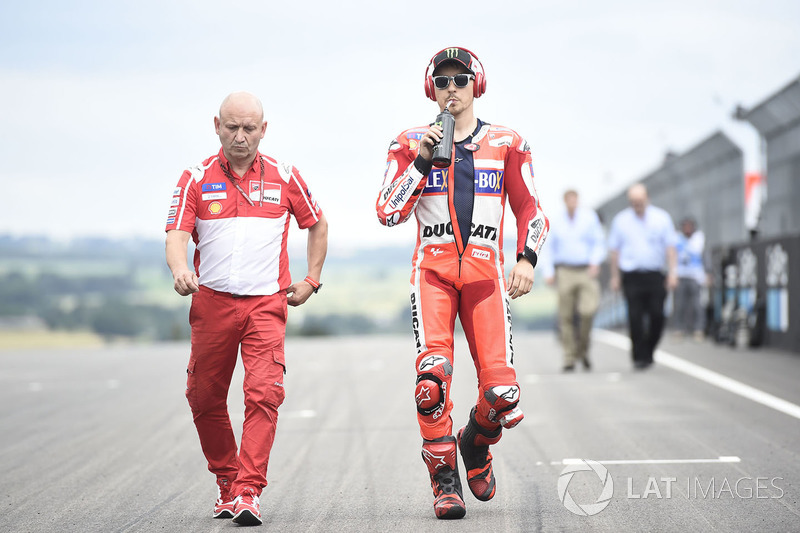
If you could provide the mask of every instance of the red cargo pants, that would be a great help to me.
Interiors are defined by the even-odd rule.
[[[275,434],[279,407],[285,398],[283,379],[285,369],[284,342],[287,307],[286,295],[282,292],[267,296],[251,296],[239,297],[202,287],[193,295],[190,313],[191,337],[191,354],[189,362],[186,394],[209,470],[219,478],[227,478],[231,483],[233,496],[239,495],[245,487],[253,487],[259,493],[267,484],[266,476],[269,457]],[[227,397],[240,346],[244,373],[243,387],[245,404],[245,414],[240,447],[238,451],[227,407]]]

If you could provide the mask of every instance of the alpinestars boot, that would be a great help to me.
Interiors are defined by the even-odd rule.
[[[433,440],[423,440],[422,455],[429,472],[434,496],[434,510],[438,519],[458,519],[465,516],[466,510],[462,494],[462,488],[458,472],[456,453],[456,439],[451,435]]]
[[[494,430],[488,430],[477,423],[475,417],[476,409],[472,408],[467,425],[458,431],[458,446],[467,471],[468,485],[474,496],[481,501],[488,501],[494,496],[496,488],[495,478],[493,474],[492,463],[492,456],[488,446],[496,443],[500,440],[502,429],[501,425]]]

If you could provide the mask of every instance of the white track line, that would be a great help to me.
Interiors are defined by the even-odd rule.
[[[594,460],[597,462],[606,465],[631,465],[668,464],[684,464],[707,463],[738,463],[742,460],[736,456],[721,456],[716,459],[652,459],[630,460]],[[585,460],[574,458],[566,458],[560,461],[552,461],[550,465],[560,465],[581,464]]]
[[[656,350],[654,357],[655,362],[706,382],[710,384],[761,404],[793,417],[800,419],[800,406],[787,401],[743,383],[685,360],[662,350]],[[593,330],[593,338],[599,341],[626,351],[630,350],[630,339],[623,335],[606,330]]]
[[[316,411],[308,409],[303,410],[295,411],[290,411],[285,413],[281,413],[281,418],[298,418],[302,419],[311,418],[315,418],[317,415]]]
[[[528,374],[523,377],[524,383],[538,383],[544,381],[564,381],[586,379],[596,379],[598,376],[603,377],[608,381],[616,382],[622,380],[622,373],[618,372],[610,372],[604,373],[594,372],[590,373],[581,371],[580,370],[575,373],[547,374]]]

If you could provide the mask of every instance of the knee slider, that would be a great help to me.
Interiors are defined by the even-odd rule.
[[[417,365],[418,374],[416,383],[415,398],[418,412],[423,416],[431,416],[435,419],[439,417],[444,409],[447,398],[447,391],[452,373],[452,366],[447,358],[439,355],[428,355],[420,359]]]
[[[415,392],[415,399],[418,411],[424,415],[432,414],[441,403],[443,398],[442,383],[440,380],[435,380],[435,376],[420,376],[418,379]]]
[[[518,406],[520,395],[520,391],[519,387],[516,383],[513,385],[501,385],[488,388],[484,393],[484,397],[488,408],[485,416],[490,421],[499,424],[508,429],[513,428],[525,417]]]

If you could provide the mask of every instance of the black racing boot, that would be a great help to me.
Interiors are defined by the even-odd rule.
[[[495,495],[496,485],[492,467],[492,456],[488,446],[496,443],[500,440],[502,429],[500,425],[494,430],[489,430],[479,425],[475,418],[476,410],[473,406],[467,425],[458,431],[458,444],[465,467],[467,469],[468,485],[474,496],[481,501],[488,501]]]
[[[462,494],[462,488],[458,472],[456,453],[456,440],[452,435],[432,440],[423,440],[422,455],[429,471],[434,497],[434,510],[438,519],[459,519],[465,516],[466,510]]]

